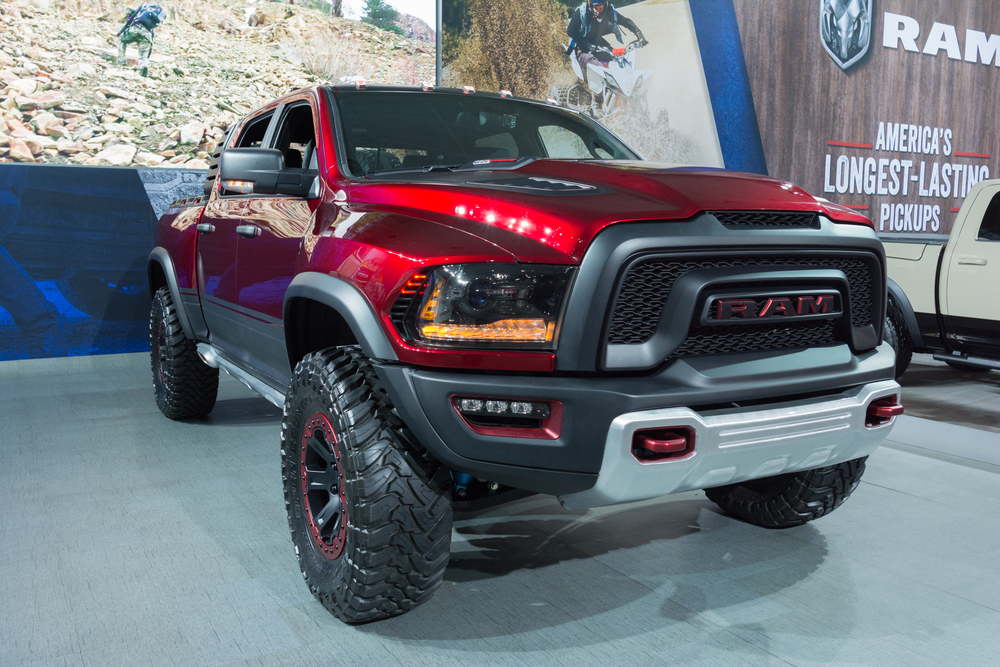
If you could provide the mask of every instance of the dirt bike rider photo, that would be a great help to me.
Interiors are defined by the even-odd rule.
[[[609,35],[614,35],[620,43],[625,44],[621,31],[622,27],[634,34],[639,47],[646,46],[648,42],[634,22],[618,12],[611,3],[600,0],[588,0],[573,12],[566,32],[570,38],[570,52],[574,49],[582,72],[588,72],[588,64],[592,63],[606,65],[610,57],[599,50],[595,52],[595,47],[604,47],[610,50],[613,46],[605,39]]]

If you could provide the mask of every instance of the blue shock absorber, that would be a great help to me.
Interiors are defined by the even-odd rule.
[[[472,483],[475,479],[473,475],[467,473],[463,473],[455,470],[451,470],[452,478],[453,478],[455,495],[463,498],[466,494],[468,485]]]

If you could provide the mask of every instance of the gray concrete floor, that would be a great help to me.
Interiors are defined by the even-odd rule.
[[[0,665],[824,665],[1000,665],[1000,468],[895,442],[873,453],[864,480],[850,501],[828,517],[785,532],[760,529],[723,516],[700,492],[586,512],[564,512],[552,498],[537,496],[457,521],[447,580],[431,602],[402,617],[360,627],[344,626],[313,601],[301,579],[291,547],[280,489],[277,410],[227,377],[216,410],[204,421],[174,424],[161,416],[152,400],[147,356],[131,355],[0,362]]]
[[[936,421],[1000,433],[1000,371],[963,371],[952,369],[943,362],[935,360],[931,354],[916,354],[900,380],[903,387],[906,414]]]

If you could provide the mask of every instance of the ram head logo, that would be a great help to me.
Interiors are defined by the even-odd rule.
[[[820,35],[824,47],[833,60],[845,71],[864,56],[870,46],[872,29],[872,7],[874,0],[820,0]]]

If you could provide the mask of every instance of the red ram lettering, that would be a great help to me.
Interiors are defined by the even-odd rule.
[[[787,298],[770,298],[765,304],[758,317],[769,317],[775,315],[791,316],[796,314],[791,299]]]
[[[719,299],[717,319],[726,319],[734,317],[747,318],[756,316],[756,304],[753,300],[743,299]]]
[[[823,314],[831,311],[833,301],[833,297],[829,295],[824,296],[808,297],[799,297],[797,307],[797,314]]]

